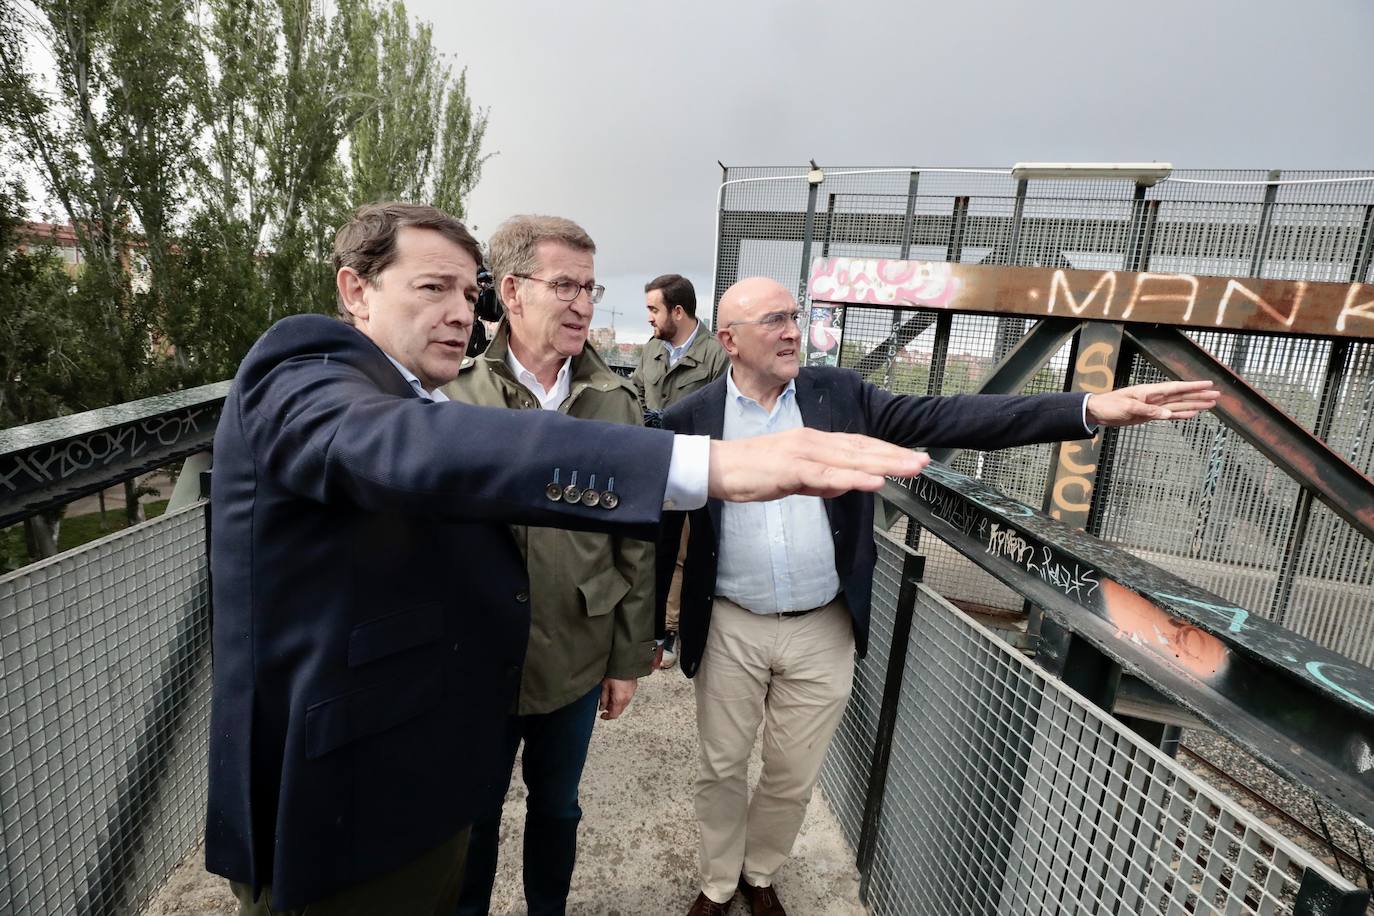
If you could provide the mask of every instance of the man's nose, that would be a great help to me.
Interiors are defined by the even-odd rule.
[[[457,302],[448,309],[446,316],[446,323],[467,326],[472,325],[475,319],[475,307],[466,297],[461,295],[456,297]]]

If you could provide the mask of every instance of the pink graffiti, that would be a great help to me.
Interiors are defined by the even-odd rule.
[[[808,290],[813,300],[938,307],[948,304],[957,294],[960,282],[949,263],[849,258],[832,258],[815,262]]]

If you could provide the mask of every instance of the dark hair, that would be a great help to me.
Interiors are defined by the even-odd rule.
[[[656,290],[660,291],[664,302],[670,310],[674,307],[680,306],[689,317],[695,318],[696,308],[696,298],[693,285],[689,280],[678,274],[666,274],[655,278],[645,285],[645,293]]]
[[[350,220],[337,231],[334,242],[332,259],[335,272],[344,267],[352,268],[363,280],[375,283],[377,276],[387,268],[396,256],[396,236],[401,228],[418,228],[436,231],[468,253],[479,267],[484,263],[481,247],[462,222],[433,206],[392,201],[369,204],[359,207]],[[351,324],[353,317],[340,298],[336,303],[340,317]]]

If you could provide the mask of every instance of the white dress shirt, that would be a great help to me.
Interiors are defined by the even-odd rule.
[[[716,593],[753,612],[764,614],[814,609],[831,601],[841,589],[835,566],[834,543],[823,501],[817,497],[796,495],[761,503],[724,503],[722,509]],[[723,439],[730,440],[800,428],[803,424],[793,382],[789,382],[770,412],[740,392],[733,380],[733,371],[727,373]]]
[[[543,410],[557,410],[570,395],[570,375],[571,357],[565,358],[557,373],[553,386],[546,391],[535,375],[523,366],[515,355],[512,349],[506,348],[506,364],[517,380],[535,396]]]

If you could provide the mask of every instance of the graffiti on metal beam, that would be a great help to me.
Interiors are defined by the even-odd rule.
[[[970,554],[973,550],[1014,568],[1019,575],[1050,586],[1067,600],[1111,624],[1117,638],[1148,650],[1169,666],[1211,683],[1225,674],[1235,651],[1226,641],[1262,639],[1263,651],[1293,672],[1341,696],[1359,708],[1374,711],[1374,697],[1367,671],[1263,620],[1259,625],[1249,611],[1150,567],[1133,574],[1091,561],[1108,546],[1080,532],[1062,531],[1063,545],[1036,535],[1036,530],[1043,522],[1030,507],[933,463],[919,478],[888,478],[911,493],[934,517],[926,522],[931,530]],[[1132,564],[1132,558],[1120,554],[1121,564]],[[1152,584],[1150,576],[1167,580]]]
[[[217,404],[167,415],[151,417],[129,425],[98,430],[86,436],[18,453],[0,469],[0,490],[11,493],[62,481],[95,467],[103,467],[137,458],[155,448],[168,448],[205,429],[210,429],[217,422],[220,411]]]
[[[1254,331],[1357,337],[1374,336],[1374,284],[1204,276],[1195,274],[1016,267],[902,260],[831,257],[813,261],[809,290],[813,303],[870,305],[1064,317],[1125,322],[1141,322]]]
[[[1084,527],[1089,513],[1101,448],[1102,432],[1087,440],[1065,442],[1060,445],[1050,500],[1049,515],[1075,527]],[[1120,341],[1120,333],[1113,333],[1098,339],[1084,341],[1075,363],[1073,377],[1075,389],[1095,394],[1109,392],[1114,387],[1116,362]],[[1092,326],[1109,330],[1111,326]]]

